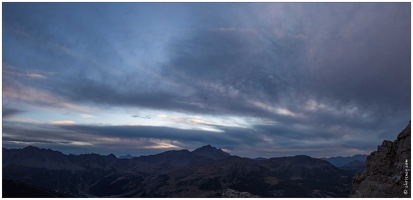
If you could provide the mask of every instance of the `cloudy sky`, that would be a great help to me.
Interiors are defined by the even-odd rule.
[[[345,156],[370,153],[384,140],[394,140],[399,132],[408,124],[411,114],[411,16],[410,3],[3,3],[2,104],[2,146],[8,148],[20,148],[30,145],[76,154],[85,153],[147,155],[175,149],[193,149],[209,144],[235,155],[250,157],[272,157],[304,154],[316,157]]]

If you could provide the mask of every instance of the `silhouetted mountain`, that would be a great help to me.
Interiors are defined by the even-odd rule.
[[[257,195],[261,197],[348,197],[350,193],[352,175],[346,171],[337,168],[326,161],[306,156],[283,157],[260,160],[231,156],[219,149],[208,145],[192,151],[182,150],[167,151],[156,155],[142,156],[130,159],[118,159],[113,155],[103,156],[96,154],[66,155],[56,151],[34,147],[28,147],[21,149],[3,149],[3,178],[14,180],[50,191],[56,191],[70,194],[77,197],[220,197],[230,191],[235,191],[241,194]]]
[[[382,145],[378,146],[377,151],[372,152],[367,158],[366,170],[362,173],[356,174],[353,179],[353,184],[352,197],[361,198],[361,197],[376,198],[386,198],[397,197],[410,198],[411,196],[411,151],[411,122],[409,122],[408,126],[398,134],[397,139],[392,142],[385,140],[383,141]]]
[[[367,155],[363,155],[357,154],[357,155],[345,157],[339,156],[338,157],[322,158],[322,159],[327,161],[331,163],[333,165],[337,167],[341,167],[350,163],[356,160],[363,162],[365,162],[367,157]]]
[[[26,166],[24,167],[43,168],[53,170],[80,170],[88,168],[93,168],[106,169],[111,168],[114,163],[118,160],[113,154],[106,156],[102,156],[98,154],[66,155],[58,151],[54,151],[49,149],[41,149],[32,146],[28,146],[20,150],[18,149],[3,149],[2,156],[3,154],[3,166],[11,165]]]
[[[3,166],[12,165],[24,166],[29,167],[40,168],[44,168],[52,170],[71,170],[82,169],[82,167],[75,164],[73,159],[70,159],[70,156],[65,155],[61,152],[55,151],[48,149],[41,149],[31,146],[29,146],[22,149],[7,149],[3,148],[2,156]]]
[[[202,156],[214,159],[214,160],[226,158],[231,156],[230,154],[225,152],[220,149],[215,148],[210,145],[208,145],[200,148],[196,149],[193,151],[192,152],[193,154]]]
[[[129,159],[136,158],[136,156],[133,156],[129,154],[121,156],[120,156],[117,158],[122,159]]]
[[[258,157],[256,158],[253,159],[255,160],[266,160],[268,158]]]

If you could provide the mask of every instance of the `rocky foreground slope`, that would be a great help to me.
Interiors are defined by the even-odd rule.
[[[408,126],[398,135],[396,140],[392,142],[390,141],[383,141],[382,145],[378,146],[377,151],[372,152],[367,158],[366,170],[362,173],[357,174],[353,179],[353,188],[351,197],[359,198],[364,197],[375,198],[398,197],[411,197],[411,182],[410,178],[411,158],[411,127],[409,122]]]

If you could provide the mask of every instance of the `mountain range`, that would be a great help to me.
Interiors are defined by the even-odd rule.
[[[366,168],[366,161],[367,155],[365,155],[357,154],[357,155],[345,157],[339,156],[338,157],[322,158],[322,159],[327,161],[333,165],[341,169],[352,172],[354,174],[363,172]]]
[[[137,156],[133,156],[129,154],[121,156],[120,156],[117,158],[122,159],[131,159],[136,157]]]
[[[351,192],[351,184],[354,173],[338,168],[324,160],[303,155],[265,159],[252,159],[233,156],[217,148],[207,145],[193,151],[183,150],[168,151],[155,155],[143,156],[127,159],[121,159],[112,154],[106,156],[95,154],[67,155],[57,151],[29,146],[22,149],[3,149],[3,182],[5,187],[12,181],[43,190],[55,195],[81,197],[217,197],[246,194],[255,197],[348,197]]]
[[[349,164],[350,163],[354,161],[359,161],[363,163],[367,162],[366,161],[367,155],[365,155],[357,154],[357,155],[345,157],[339,156],[335,157],[323,158],[322,159],[327,161],[334,165],[334,166],[338,167],[342,167]]]
[[[2,149],[3,197],[239,197],[381,197],[411,197],[410,181],[411,143],[411,130],[409,121],[408,126],[398,134],[397,139],[393,141],[385,141],[364,160],[364,155],[318,159],[303,155],[273,158],[259,158],[253,159],[234,156],[209,145],[190,151],[185,149],[168,151],[154,155],[123,158],[118,158],[114,155],[85,154],[77,155],[66,155],[58,151],[30,146],[20,149]],[[360,171],[361,167],[366,170]]]

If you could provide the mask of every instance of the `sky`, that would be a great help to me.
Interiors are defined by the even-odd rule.
[[[61,151],[66,154],[98,153],[104,155],[149,155],[171,150],[185,149],[192,150],[208,144],[234,155],[245,157],[274,157],[300,155],[316,157],[345,156],[371,153],[385,140],[395,140],[398,133],[406,127],[411,118],[411,3],[14,3],[2,2],[2,146],[8,148],[22,148],[29,145]]]

